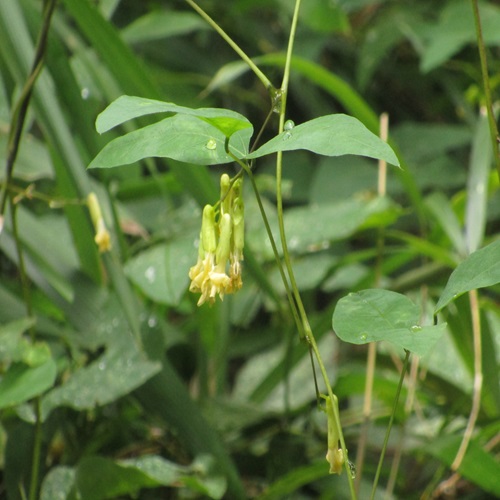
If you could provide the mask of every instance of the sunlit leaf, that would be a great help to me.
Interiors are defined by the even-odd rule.
[[[217,108],[202,108],[198,109],[181,106],[171,103],[150,99],[133,96],[128,96],[124,95],[112,102],[103,112],[98,115],[96,122],[96,129],[99,133],[103,133],[129,120],[143,116],[159,113],[176,113],[213,120],[226,118],[228,122],[233,123],[239,129],[252,127],[251,123],[242,115],[236,112],[230,110]],[[231,129],[226,127],[227,135],[232,135]]]
[[[247,158],[256,158],[280,151],[289,151],[301,149],[308,150],[318,154],[329,156],[338,156],[350,154],[364,156],[377,159],[382,159],[394,165],[399,166],[399,161],[390,146],[367,129],[358,119],[342,114],[323,116],[296,126],[292,129],[285,131],[272,139],[252,153]]]
[[[195,116],[178,114],[172,117],[142,128],[115,139],[106,145],[90,164],[88,168],[109,168],[132,163],[150,157],[162,157],[200,165],[210,165],[228,163],[235,160],[225,152],[226,135],[213,125]],[[247,152],[252,129],[247,128],[233,134],[229,147],[230,151],[238,157],[244,156]]]
[[[444,331],[446,324],[442,324],[434,326],[419,326],[420,310],[408,297],[391,291],[378,289],[370,289],[350,294],[338,301],[332,319],[332,325],[338,337],[347,342],[355,344],[364,344],[371,342],[385,340],[421,356],[427,354]]]

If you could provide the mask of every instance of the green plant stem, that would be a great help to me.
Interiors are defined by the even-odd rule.
[[[293,294],[302,325],[302,333],[316,357],[327,391],[333,406],[336,423],[339,433],[339,438],[345,459],[345,465],[352,499],[357,498],[348,458],[348,454],[341,426],[337,398],[333,393],[328,375],[311,328],[296,282],[288,248],[284,224],[283,213],[282,179],[283,161],[283,152],[278,151],[276,161],[276,173],[277,215],[284,260]],[[286,105],[295,35],[298,22],[301,0],[296,0],[292,21],[281,88],[281,104],[279,110],[280,114],[278,134],[283,132],[286,115]]]
[[[307,339],[316,357],[327,391],[328,396],[329,396],[333,406],[335,421],[339,434],[340,443],[344,454],[345,460],[344,464],[347,475],[350,492],[353,500],[357,498],[352,475],[348,458],[348,452],[342,430],[338,405],[338,398],[334,394],[330,384],[328,375],[325,367],[315,339],[313,335],[312,335]]]
[[[56,4],[56,0],[46,0],[44,4],[42,27],[36,45],[34,58],[31,70],[12,113],[11,124],[7,146],[7,152],[5,168],[5,179],[0,202],[0,217],[4,216],[8,189],[13,173],[19,147],[20,140],[33,90],[36,81],[43,67],[43,63],[46,50],[47,41],[52,15]]]
[[[271,92],[275,88],[267,77],[257,66],[252,60],[220,26],[200,7],[192,0],[185,0],[210,26],[219,33],[219,34],[251,69],[267,89]]]
[[[295,302],[294,302],[291,289],[285,274],[281,260],[264,207],[252,172],[248,166],[243,162],[230,153],[228,148],[226,148],[228,154],[232,155],[236,161],[240,164],[248,176],[250,180],[261,214],[268,237],[270,241],[273,252],[285,289],[292,314],[297,327],[301,333],[301,336],[304,336],[303,327]]]
[[[498,175],[500,179],[500,151],[499,147],[500,137],[497,126],[493,108],[490,85],[487,60],[486,50],[483,37],[481,22],[478,4],[478,0],[472,0],[472,5],[474,17],[478,47],[480,59],[482,76],[484,88],[486,103],[489,125],[490,133],[490,137],[494,154],[494,159]]]
[[[374,499],[380,475],[392,427],[396,411],[398,405],[402,387],[404,380],[408,367],[410,355],[410,351],[405,350],[405,354],[406,353],[402,369],[391,414],[388,426],[386,432],[382,448],[376,473],[373,484],[371,493],[370,500]]]
[[[25,307],[27,316],[32,317],[32,304],[30,286],[27,276],[22,245],[19,235],[17,221],[17,205],[10,199],[9,201],[11,222],[13,239],[14,239],[17,256],[19,273]],[[32,340],[34,340],[34,329],[30,329]]]
[[[33,448],[33,458],[29,494],[29,500],[36,500],[38,497],[38,489],[39,477],[40,463],[42,439],[41,403],[40,396],[36,397],[34,402],[36,422],[35,423],[34,441]]]

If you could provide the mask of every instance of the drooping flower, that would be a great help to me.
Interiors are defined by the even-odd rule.
[[[346,458],[342,449],[339,444],[340,433],[336,421],[334,413],[333,404],[330,397],[324,397],[326,401],[326,407],[328,431],[328,445],[326,459],[330,465],[329,474],[341,474]]]
[[[218,215],[214,206],[206,205],[203,211],[201,231],[197,263],[189,270],[189,276],[191,280],[189,291],[202,294],[198,302],[199,306],[206,302],[213,304],[218,294],[222,301],[224,296],[237,291],[242,287],[241,272],[241,261],[243,257],[244,236],[243,213],[243,203],[241,199],[241,179],[236,180],[232,185],[228,175],[224,173],[221,177],[221,198]]]
[[[87,204],[89,208],[90,214],[94,227],[96,233],[94,238],[95,242],[98,246],[99,252],[103,253],[111,250],[111,238],[104,221],[98,199],[94,192],[91,192],[87,197]]]

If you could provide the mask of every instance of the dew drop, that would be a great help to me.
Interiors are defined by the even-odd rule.
[[[211,150],[215,150],[217,147],[217,142],[213,139],[209,139],[205,145],[206,149]]]
[[[104,371],[106,367],[106,363],[103,361],[101,361],[98,365],[98,369],[102,371],[103,369]]]
[[[348,461],[348,466],[352,480],[356,478],[356,467],[354,463],[349,460]]]
[[[295,124],[293,120],[287,120],[284,125],[284,129],[285,131],[289,131],[293,129],[295,126]]]
[[[422,330],[422,327],[417,325],[415,325],[410,328],[411,332],[415,333],[418,332]]]
[[[145,272],[145,277],[147,281],[151,284],[156,280],[156,271],[154,267],[152,266],[151,266],[147,268]]]
[[[292,136],[291,132],[286,132],[283,136],[283,140],[285,141],[291,138]]]
[[[150,328],[152,328],[156,327],[157,324],[157,320],[155,316],[151,316],[150,318],[149,316],[147,323]]]
[[[89,98],[90,94],[90,90],[87,88],[85,87],[81,89],[81,95],[82,99],[87,100]]]
[[[359,339],[363,342],[365,342],[367,339],[367,334],[365,333],[361,333]]]

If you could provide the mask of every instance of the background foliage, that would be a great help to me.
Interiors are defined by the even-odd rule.
[[[187,107],[227,107],[247,117],[258,129],[269,111],[269,95],[233,52],[183,1],[61,0],[53,16],[44,68],[35,86],[13,178],[0,243],[0,317],[2,496],[19,499],[40,481],[40,498],[241,498],[348,498],[346,478],[327,476],[325,415],[317,411],[309,357],[286,313],[284,293],[252,192],[245,193],[247,232],[243,291],[212,307],[196,308],[196,298],[187,294],[189,268],[195,263],[201,206],[217,201],[220,172],[236,173],[232,165],[208,167],[152,158],[119,169],[85,170],[109,139],[155,121],[145,116],[100,136],[95,130],[95,118],[110,102],[124,94],[163,100]],[[362,427],[366,358],[364,347],[342,343],[331,332],[331,317],[337,301],[348,293],[378,286],[404,293],[421,308],[422,324],[432,324],[432,313],[451,273],[469,254],[497,239],[500,221],[498,179],[492,163],[472,12],[469,2],[341,0],[304,0],[298,29],[287,114],[298,124],[325,114],[348,113],[378,133],[378,113],[389,113],[391,142],[404,168],[388,171],[388,197],[378,199],[376,162],[360,157],[324,158],[303,151],[285,154],[286,227],[299,286],[337,395],[350,456],[355,457]],[[449,325],[433,350],[413,365],[402,398],[381,479],[389,497],[421,498],[444,493],[439,485],[449,472],[470,413],[474,373],[470,305],[465,296],[443,305],[442,318]],[[500,425],[500,312],[496,268],[480,294],[483,388],[476,431],[449,494],[470,499],[500,496],[498,453]],[[282,72],[293,3],[287,0],[200,1],[201,5],[277,83]],[[41,23],[41,4],[33,0],[0,1],[0,150],[4,159],[14,106],[27,77]],[[399,353],[382,343],[375,369],[372,418],[362,476],[359,470],[360,498],[368,496],[398,380]],[[481,3],[494,97],[499,86],[500,7],[494,2]],[[85,200],[91,190],[98,194],[113,241],[113,252],[99,255]],[[272,158],[259,159],[255,173],[271,220],[275,224]],[[33,452],[41,447],[39,479],[32,479]],[[381,261],[377,256],[382,230],[385,238]]]

